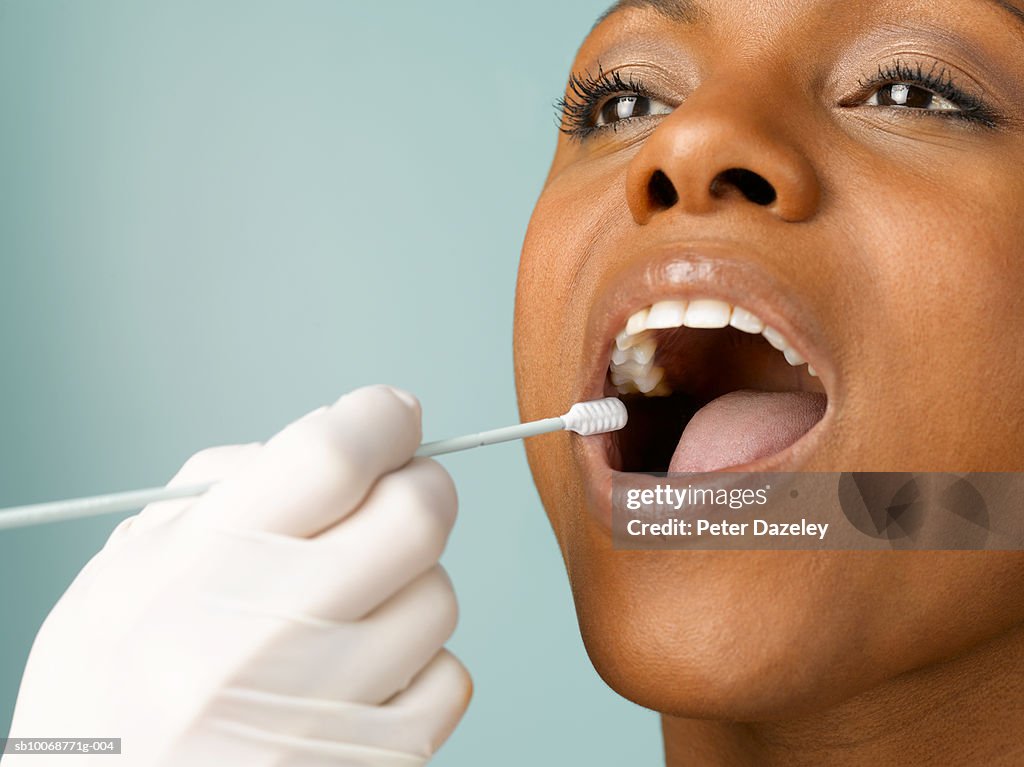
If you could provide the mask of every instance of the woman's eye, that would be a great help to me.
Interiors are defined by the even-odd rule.
[[[907,83],[897,82],[882,86],[871,95],[865,104],[873,106],[891,106],[933,111],[958,112],[962,111],[958,105],[947,99],[923,87]]]
[[[598,128],[633,118],[654,115],[664,115],[672,112],[672,107],[658,100],[636,94],[612,96],[599,107],[595,123]]]

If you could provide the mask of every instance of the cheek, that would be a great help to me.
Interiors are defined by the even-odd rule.
[[[549,416],[562,395],[558,389],[558,333],[562,319],[558,315],[563,293],[562,286],[569,277],[557,243],[563,238],[557,218],[542,199],[533,214],[523,247],[517,283],[514,334],[515,371],[521,419],[530,420]]]
[[[580,398],[576,373],[583,367],[583,337],[598,278],[613,249],[597,248],[615,222],[621,228],[622,216],[629,216],[621,190],[625,172],[607,168],[597,177],[578,174],[550,180],[533,212],[522,250],[517,284],[514,335],[515,374],[521,420],[544,418],[563,411]],[[562,547],[571,544],[570,524],[576,511],[581,511],[583,491],[568,435],[552,434],[527,440],[526,449],[534,480]]]
[[[556,207],[545,193],[535,208],[522,249],[516,292],[513,350],[517,394],[521,421],[528,421],[548,417],[563,410],[569,396],[563,389],[564,382],[559,374],[561,337],[565,322],[559,311],[563,308],[564,286],[569,279],[565,246],[567,236]],[[526,440],[525,447],[534,481],[561,544],[565,536],[558,518],[569,489],[566,485],[571,475],[565,434],[549,434]]]
[[[622,197],[620,185],[612,177],[584,178],[578,175],[549,181],[534,210],[523,246],[517,286],[514,349],[521,415],[525,418],[548,417],[555,409],[567,407],[577,400],[579,393],[574,390],[574,375],[581,367],[582,341],[598,278],[607,264],[604,258],[607,248],[596,249],[596,243],[604,239],[611,223],[629,215],[624,203],[614,204],[615,197]]]
[[[888,176],[848,173],[849,185],[844,197],[852,202],[843,217],[857,228],[848,238],[854,250],[846,258],[852,269],[862,272],[863,279],[843,281],[838,271],[833,280],[841,296],[842,314],[834,319],[844,326],[848,342],[843,363],[855,397],[850,397],[850,413],[865,444],[875,444],[874,468],[928,470],[1018,470],[1024,450],[1024,412],[1004,393],[1024,388],[1024,347],[1019,334],[1008,329],[1024,327],[1024,184],[1004,168],[975,159],[972,172],[967,168],[948,168],[940,177],[891,166]]]

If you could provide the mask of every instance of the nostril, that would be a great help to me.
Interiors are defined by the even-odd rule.
[[[673,207],[679,200],[678,192],[672,182],[663,171],[657,170],[652,175],[648,183],[648,195],[651,206],[654,210],[664,210]]]
[[[742,168],[734,168],[722,172],[714,179],[711,185],[711,190],[714,195],[721,196],[725,193],[724,187],[731,187],[737,190],[749,201],[759,205],[766,206],[775,202],[777,195],[773,185],[757,173]]]

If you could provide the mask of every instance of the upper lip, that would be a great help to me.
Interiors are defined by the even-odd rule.
[[[579,400],[597,399],[603,395],[613,341],[632,313],[659,300],[708,298],[725,301],[753,312],[767,325],[781,332],[795,349],[815,368],[831,402],[839,386],[828,344],[814,315],[804,300],[758,263],[751,251],[732,243],[704,242],[663,246],[644,259],[631,261],[613,275],[606,288],[597,295],[592,305],[583,341],[583,369]]]

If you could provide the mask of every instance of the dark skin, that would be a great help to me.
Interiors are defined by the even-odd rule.
[[[1024,23],[1024,4],[978,0],[919,2],[792,0],[706,0],[699,9],[678,3],[628,3],[601,22],[584,42],[572,67],[575,73],[615,72],[651,112],[561,138],[524,244],[518,285],[515,336],[517,383],[523,419],[541,418],[593,394],[601,339],[593,341],[594,306],[626,271],[668,259],[699,268],[726,291],[738,265],[779,288],[803,308],[799,330],[813,340],[829,405],[825,420],[777,468],[804,471],[1019,471],[1024,469],[1024,344]],[[607,529],[589,512],[588,482],[595,469],[579,438],[556,434],[535,438],[527,446],[531,469],[566,563],[586,648],[599,674],[620,694],[662,714],[667,764],[680,765],[1021,764],[1024,755],[1024,556],[1015,552],[748,552],[615,551]],[[750,171],[772,186],[771,202],[722,173],[735,167]],[[666,176],[677,196],[650,194],[655,173]],[[919,82],[918,75],[943,71],[940,81]]]

